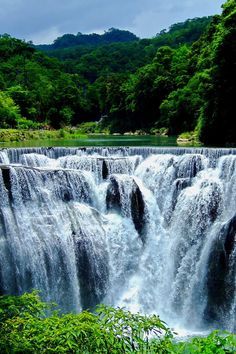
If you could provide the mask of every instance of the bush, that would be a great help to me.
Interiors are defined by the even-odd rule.
[[[24,118],[18,118],[17,121],[17,129],[28,129],[26,130],[31,129],[31,130],[34,129],[39,129],[42,125],[42,124],[35,122],[34,122],[31,120]]]
[[[66,134],[65,130],[64,129],[60,129],[58,133],[60,139],[61,138],[65,138]]]
[[[175,344],[174,349],[174,353],[184,353],[189,354],[194,353],[201,354],[199,353],[206,354],[235,354],[236,350],[236,335],[225,332],[213,331],[209,336],[205,337],[197,337],[188,342],[182,342]]]
[[[171,344],[172,333],[157,316],[143,316],[139,314],[133,314],[120,308],[116,309],[105,306],[98,307],[96,313],[91,313],[84,311],[79,314],[60,314],[57,312],[52,312],[52,305],[48,305],[42,302],[39,297],[37,291],[20,297],[6,296],[0,297],[0,351],[2,354],[7,353],[117,353],[130,353],[139,352],[148,353],[154,342],[148,338],[151,333],[155,339],[155,346],[159,353],[168,353],[167,347]],[[51,314],[46,315],[50,309]]]
[[[228,333],[215,331],[207,337],[198,337],[186,342],[174,342],[172,333],[158,316],[145,316],[138,314],[133,314],[120,308],[116,309],[102,305],[98,307],[95,313],[84,311],[79,314],[62,314],[53,310],[55,305],[42,302],[37,291],[19,296],[0,296],[0,354],[17,353],[25,354],[30,353],[38,354],[45,353],[81,353],[88,354],[99,353],[106,354],[135,353],[152,354],[156,353],[163,354],[185,353],[221,354],[227,353],[232,354],[236,352],[236,336]]]
[[[85,123],[81,123],[78,127],[79,131],[83,134],[92,134],[97,132],[98,128],[98,123],[96,122],[83,122]]]

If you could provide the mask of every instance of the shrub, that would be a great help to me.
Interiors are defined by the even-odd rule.
[[[155,346],[159,351],[159,353],[169,353],[166,349],[171,343],[172,334],[158,316],[143,316],[139,314],[133,314],[120,308],[116,309],[105,306],[98,307],[96,313],[91,313],[84,311],[79,314],[59,314],[59,312],[52,312],[46,316],[48,310],[52,311],[52,305],[45,304],[40,300],[37,291],[20,297],[6,296],[0,297],[0,351],[2,354],[7,353],[120,353],[148,352],[154,344],[153,340],[148,339],[151,333],[155,339]]]
[[[213,331],[209,336],[205,337],[196,337],[188,342],[181,342],[175,344],[173,353],[184,353],[189,354],[193,353],[200,354],[236,354],[236,335],[225,332]]]
[[[232,354],[236,352],[236,336],[228,333],[215,331],[207,337],[197,337],[185,342],[175,342],[172,333],[165,324],[158,316],[144,316],[140,314],[133,314],[120,308],[115,309],[104,305],[99,306],[93,314],[86,311],[77,314],[62,314],[53,310],[55,304],[48,304],[41,301],[38,292],[34,292],[20,296],[0,296],[0,354],[16,353],[23,354],[31,353],[35,354],[48,353],[80,353],[88,354],[99,353],[106,354],[135,353],[152,354],[156,353],[163,354],[190,354],[194,353],[211,354]]]
[[[79,131],[83,134],[92,134],[97,132],[98,128],[98,123],[96,122],[83,122],[85,123],[81,123],[78,127]]]
[[[18,118],[17,121],[17,128],[20,129],[39,129],[41,126],[41,124],[25,118]]]

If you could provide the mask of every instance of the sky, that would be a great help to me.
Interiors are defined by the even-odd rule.
[[[189,18],[199,17],[217,14],[221,12],[221,6],[224,0],[0,0],[0,34],[7,33],[15,37],[27,40],[32,40],[35,44],[52,43],[54,39],[66,33],[102,33],[106,30],[112,27],[129,30],[142,38],[147,38],[155,36],[161,29],[166,29],[172,24],[183,21]]]

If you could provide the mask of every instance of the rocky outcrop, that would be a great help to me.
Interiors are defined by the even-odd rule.
[[[10,193],[11,190],[10,174],[10,168],[8,167],[2,166],[1,168],[3,180],[5,187]]]
[[[91,190],[90,186],[83,173],[84,172],[76,171],[51,170],[51,171],[42,172],[41,175],[45,183],[51,183],[53,180],[52,187],[52,191],[55,197],[64,202],[76,201],[80,202],[91,203],[92,205],[91,194]]]
[[[9,199],[11,202],[13,199],[12,193],[11,180],[11,172],[9,167],[4,165],[0,167],[1,170],[3,183],[8,193]]]
[[[141,237],[143,242],[144,242],[144,229],[145,223],[144,212],[145,206],[142,194],[137,184],[134,182],[130,198],[131,198],[131,213],[135,228]]]
[[[78,230],[78,232],[73,234],[76,250],[77,267],[77,271],[80,288],[81,304],[83,309],[93,309],[97,304],[101,303],[104,298],[106,294],[107,290],[109,275],[108,255],[104,244],[100,243],[101,240],[92,239],[85,234],[82,230]]]
[[[207,305],[205,311],[205,319],[209,322],[215,322],[215,324],[219,326],[228,319],[226,317],[229,312],[230,307],[234,298],[236,289],[235,288],[236,262],[234,255],[236,238],[236,215],[224,225],[220,231],[219,236],[216,240],[214,247],[211,251],[208,264],[207,281],[206,285],[208,294],[207,299]]]
[[[183,190],[191,185],[191,179],[189,178],[179,178],[175,180],[173,184],[173,191],[171,196],[170,205],[169,209],[168,209],[164,215],[164,220],[167,226],[168,225],[169,225],[172,216],[176,206],[177,201],[179,196],[182,191]]]
[[[127,216],[132,218],[135,228],[139,234],[144,243],[145,214],[145,205],[142,194],[139,187],[132,177],[131,184],[131,188],[127,188],[126,182],[122,183],[122,180],[118,180],[116,176],[112,175],[110,178],[109,183],[107,190],[106,200],[107,210],[111,210],[116,211],[120,213],[124,216]]]
[[[107,209],[110,210],[120,211],[121,209],[121,196],[120,194],[119,185],[115,176],[111,176],[109,180],[109,184],[107,189],[106,202]]]
[[[102,166],[102,177],[103,179],[107,179],[107,178],[109,174],[109,172],[106,161],[104,160],[103,159]]]

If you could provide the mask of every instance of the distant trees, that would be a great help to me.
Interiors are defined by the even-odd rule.
[[[42,50],[46,50],[46,54],[35,49],[32,45],[11,37],[5,34],[0,37],[0,127],[12,127],[21,125],[46,124],[58,128],[68,125],[75,125],[88,121],[97,121],[103,118],[99,126],[112,132],[122,132],[140,129],[147,131],[164,128],[171,134],[179,134],[186,131],[193,131],[206,144],[233,144],[236,140],[234,125],[234,112],[236,65],[236,3],[232,0],[227,0],[223,7],[223,12],[221,16],[199,18],[172,25],[168,31],[164,30],[152,39],[139,39],[130,32],[111,28],[102,35],[67,34],[55,40],[52,46],[38,46]]]
[[[53,49],[66,48],[75,46],[86,45],[100,45],[118,42],[128,42],[137,41],[139,38],[129,31],[121,30],[114,28],[110,28],[109,30],[104,32],[104,34],[100,35],[95,33],[89,34],[83,34],[80,32],[77,33],[77,35],[69,34],[64,34],[63,36],[59,37],[54,41],[52,45],[48,46],[39,46],[39,48],[44,49]]]
[[[17,120],[23,117],[38,123],[45,123],[57,128],[64,125],[77,124],[86,118],[87,110],[87,102],[85,102],[84,94],[83,90],[84,80],[80,79],[79,75],[65,73],[61,64],[53,58],[49,58],[43,54],[37,51],[28,44],[5,35],[0,37],[0,75],[1,111],[0,128],[17,126]]]
[[[129,32],[111,28],[102,35],[93,34],[89,35],[78,34],[74,35],[66,34],[55,41],[49,53],[51,57],[39,52],[29,43],[13,38],[6,34],[0,36],[0,89],[3,97],[10,99],[13,107],[17,107],[16,111],[18,115],[36,123],[45,123],[57,128],[64,125],[75,125],[87,120],[98,120],[102,114],[112,117],[107,124],[115,129],[132,129],[134,125],[150,127],[156,119],[156,114],[159,110],[155,94],[159,97],[159,104],[166,93],[167,81],[162,83],[160,78],[152,83],[152,80],[161,66],[155,58],[159,45],[155,39],[138,40],[136,36]],[[0,127],[16,126],[16,118],[9,119],[9,114],[0,123]],[[60,62],[51,56],[55,56],[63,60]],[[194,26],[198,27],[197,20],[193,20]],[[142,121],[144,116],[148,117],[146,123]],[[186,24],[181,24],[180,31],[184,28]],[[77,47],[66,48],[76,43]],[[172,31],[173,38],[178,34]],[[149,94],[152,101],[149,105]]]

